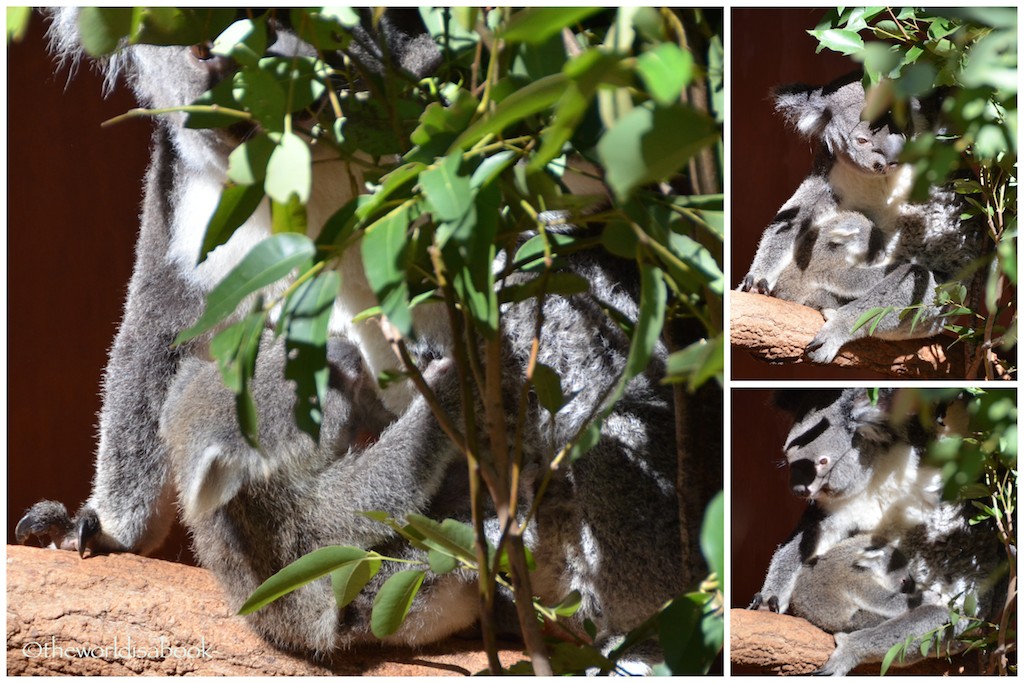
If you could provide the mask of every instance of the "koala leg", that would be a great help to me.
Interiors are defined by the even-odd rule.
[[[910,664],[923,658],[919,651],[922,637],[949,622],[948,608],[936,605],[923,605],[904,614],[873,627],[844,634],[836,634],[836,649],[816,675],[843,676],[860,664],[881,661],[892,646],[911,638],[911,642],[903,659],[897,659],[896,664]]]
[[[189,360],[171,389],[161,429],[168,443],[184,519],[192,535],[198,560],[217,575],[236,607],[245,601],[264,580],[307,553],[331,545],[355,546],[398,559],[424,560],[388,527],[363,516],[363,511],[381,511],[399,519],[411,513],[426,513],[447,478],[459,476],[457,456],[422,397],[383,430],[373,444],[359,450],[357,427],[377,422],[383,409],[364,378],[357,351],[345,342],[331,340],[331,387],[323,406],[323,422],[319,444],[294,425],[292,388],[282,375],[286,354],[279,343],[260,353],[252,389],[259,412],[261,451],[245,443],[235,422],[233,394],[221,385],[213,362]],[[386,561],[365,591],[343,610],[338,610],[329,577],[312,582],[257,611],[248,620],[265,638],[286,649],[322,654],[356,643],[375,640],[369,627],[374,594],[387,578],[410,565]],[[474,623],[478,605],[472,581],[458,572],[440,577],[428,574],[404,626],[390,640],[413,645],[437,640]],[[458,402],[450,361],[432,361],[425,374],[442,404],[451,409]]]
[[[853,329],[859,318],[870,309],[891,306],[896,310],[884,316],[874,330],[873,336],[888,339],[908,339],[929,337],[942,329],[939,308],[931,304],[937,283],[932,272],[915,264],[903,264],[887,274],[862,296],[836,310],[807,346],[806,355],[815,363],[829,363],[834,359],[841,347],[850,341],[868,336],[871,325],[863,325],[855,331]],[[861,278],[879,278],[882,268],[865,268],[851,271]],[[901,318],[899,314],[903,309],[920,304],[924,306],[923,312],[913,311]]]

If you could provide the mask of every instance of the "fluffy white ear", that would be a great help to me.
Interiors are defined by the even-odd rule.
[[[805,137],[812,138],[820,135],[830,121],[831,117],[827,100],[822,94],[822,89],[798,84],[779,87],[773,91],[776,111],[783,115],[789,124],[795,127]]]
[[[269,474],[266,461],[254,452],[241,455],[226,450],[219,444],[210,444],[193,464],[188,481],[183,482],[181,500],[185,519],[195,520],[213,513],[231,501],[244,485],[256,478],[266,478]]]

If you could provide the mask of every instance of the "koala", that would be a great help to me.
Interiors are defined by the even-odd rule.
[[[837,647],[820,672],[841,676],[860,663],[881,661],[891,646],[950,623],[949,608],[964,609],[966,595],[976,595],[979,613],[985,614],[992,608],[993,587],[989,580],[1000,560],[994,536],[985,528],[971,525],[969,504],[942,500],[939,472],[920,464],[921,453],[936,433],[911,417],[899,425],[890,423],[889,412],[895,398],[894,390],[881,390],[875,404],[864,389],[779,394],[778,406],[794,414],[794,423],[784,445],[793,493],[810,502],[794,534],[775,551],[761,590],[749,606],[783,613],[809,609],[808,619],[827,630],[837,631],[850,607],[851,595],[827,587],[819,594],[814,581],[815,566],[825,559],[825,576],[831,563],[841,564],[864,548],[891,548],[898,565],[905,561],[906,575],[914,580],[913,594],[921,590],[921,602],[907,597],[905,610],[887,614],[902,598],[875,604],[875,616],[887,617],[876,624],[852,621],[846,626],[860,626],[837,638]],[[863,594],[864,582],[855,581],[854,595]],[[870,545],[864,545],[863,536],[870,535]],[[827,559],[839,547],[838,556]]]
[[[291,419],[292,391],[281,375],[283,349],[264,338],[252,388],[260,419],[260,452],[247,447],[238,432],[229,391],[220,388],[204,336],[174,348],[170,342],[202,314],[204,296],[270,228],[269,207],[263,206],[199,266],[194,260],[225,180],[227,156],[246,134],[245,129],[187,130],[178,114],[157,119],[134,270],[124,313],[104,376],[96,470],[91,496],[72,517],[60,502],[44,501],[28,510],[16,529],[19,542],[38,536],[84,556],[112,552],[150,553],[161,544],[179,506],[201,564],[213,570],[237,603],[283,565],[322,545],[341,543],[402,554],[402,542],[388,530],[355,514],[361,509],[470,519],[466,469],[415,391],[405,385],[382,391],[370,378],[399,365],[377,321],[352,322],[355,314],[377,304],[355,249],[349,249],[339,263],[343,284],[331,315],[329,355],[332,381],[319,444],[298,432]],[[702,511],[721,480],[721,460],[712,449],[692,461],[693,475],[706,483],[680,504],[678,447],[672,391],[660,382],[667,352],[659,345],[649,368],[630,382],[624,397],[604,420],[597,444],[583,457],[556,472],[525,538],[538,562],[532,585],[539,599],[553,605],[575,589],[582,595],[576,626],[593,621],[603,650],[705,574],[698,542]],[[638,318],[639,279],[633,265],[604,254],[580,253],[568,258],[566,266],[590,282],[590,294],[545,297],[539,360],[559,373],[569,403],[553,417],[532,396],[523,419],[526,473],[539,471],[601,405],[625,365],[630,339],[604,312],[609,306],[631,320]],[[339,612],[326,582],[316,582],[250,617],[268,640],[292,649],[322,654],[366,639],[370,596]],[[122,49],[107,67],[125,75],[142,106],[162,108],[187,103],[231,73],[232,64],[201,49],[137,45]],[[355,28],[351,58],[373,72],[386,60],[418,79],[435,69],[441,56],[414,10],[389,10],[378,23]],[[462,574],[428,578],[425,593],[395,641],[415,645],[438,639],[471,622],[478,600]],[[502,320],[505,395],[520,395],[538,317],[536,300],[508,305]],[[314,148],[313,188],[307,209],[312,233],[359,188],[358,171]],[[445,315],[421,306],[414,311],[415,350],[435,391],[445,394],[453,350]],[[79,53],[74,9],[54,12],[52,30],[57,51],[73,57]],[[285,24],[272,19],[271,54],[301,54],[307,49]],[[720,421],[721,395],[696,396],[691,414]],[[471,408],[452,398],[446,407],[452,415]],[[522,489],[529,508],[530,478],[525,475]],[[513,426],[519,417],[511,407],[506,416]]]
[[[897,617],[922,603],[924,595],[908,571],[908,561],[898,548],[868,534],[859,534],[837,544],[821,556],[812,557],[799,572],[795,583],[789,612],[806,619],[829,633],[850,632],[875,626],[891,618]]]
[[[964,279],[969,265],[982,251],[982,236],[976,224],[961,220],[961,203],[950,188],[932,187],[928,199],[919,203],[908,200],[913,179],[912,168],[898,161],[908,136],[930,125],[921,102],[912,101],[910,131],[899,129],[888,115],[873,121],[861,121],[867,95],[856,74],[822,87],[791,85],[774,90],[776,110],[802,135],[817,144],[812,171],[765,229],[752,264],[738,289],[776,296],[821,310],[827,322],[808,345],[806,354],[813,362],[830,363],[845,343],[868,335],[868,325],[852,331],[857,321],[870,308],[892,306],[898,311],[919,304],[925,308],[920,315],[886,315],[871,333],[878,338],[905,339],[931,336],[941,331],[943,307],[933,304],[936,285]]]

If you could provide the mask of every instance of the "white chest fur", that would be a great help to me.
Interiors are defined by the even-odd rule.
[[[248,220],[238,228],[228,241],[211,252],[203,263],[196,265],[208,222],[217,207],[224,181],[223,174],[217,169],[208,166],[205,173],[191,168],[180,177],[174,203],[175,209],[170,247],[167,257],[190,284],[205,293],[213,289],[245,256],[260,241],[272,233],[269,202],[265,200]],[[331,319],[330,334],[344,336],[359,346],[370,373],[375,377],[384,371],[397,369],[398,363],[376,320],[372,319],[357,323],[351,322],[355,315],[378,303],[364,275],[359,247],[355,245],[347,250],[337,265],[342,281]],[[314,163],[313,186],[307,209],[310,235],[315,237],[329,217],[349,201],[361,183],[357,177],[353,177],[349,165],[339,161]],[[417,332],[441,344],[446,344],[448,336],[444,318],[435,311],[417,311],[413,314]],[[405,409],[416,393],[410,383],[397,383],[382,394],[388,408],[397,413]],[[278,283],[264,291],[268,297],[283,291],[287,283]]]
[[[892,232],[899,224],[899,218],[907,202],[913,179],[913,170],[911,166],[904,165],[884,175],[868,174],[862,172],[843,160],[838,160],[829,172],[829,181],[839,198],[839,209],[861,212],[880,229],[886,232]]]

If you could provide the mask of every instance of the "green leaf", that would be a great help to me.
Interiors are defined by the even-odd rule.
[[[207,226],[197,263],[202,263],[211,251],[228,241],[235,231],[239,227],[257,210],[264,197],[262,186],[256,185],[238,185],[228,184],[222,191],[218,204]]]
[[[287,112],[286,93],[274,76],[255,67],[250,67],[238,72],[233,80],[232,96],[248,110],[264,129],[280,133],[284,132],[284,117]]]
[[[229,78],[222,81],[190,104],[197,106],[218,107],[236,110],[245,109],[243,105],[235,99],[233,80]],[[190,112],[187,116],[184,124],[186,128],[196,129],[225,127],[236,123],[241,120],[238,116],[214,111],[208,112]]]
[[[209,41],[221,33],[236,20],[236,10],[230,7],[202,8],[170,7],[145,7],[136,9],[139,20],[131,37],[132,44],[164,45],[195,45]]]
[[[657,615],[658,639],[665,656],[665,663],[674,675],[696,675],[706,673],[704,662],[711,664],[704,649],[705,645],[700,625],[708,595],[700,593],[691,593],[676,598]]]
[[[576,273],[568,272],[551,272],[547,278],[541,277],[536,277],[522,283],[507,286],[502,289],[498,299],[499,303],[513,302],[517,303],[533,297],[550,294],[565,296],[570,296],[584,293],[589,291],[589,281]]]
[[[652,353],[660,337],[666,308],[666,287],[659,269],[645,264],[641,266],[641,289],[639,315],[631,342],[623,377],[625,383],[646,369]]]
[[[582,604],[582,594],[577,590],[572,590],[560,603],[551,609],[558,615],[564,617],[568,617],[572,616],[578,611]]]
[[[369,553],[364,550],[349,546],[329,546],[310,553],[290,564],[263,582],[242,606],[239,611],[240,616],[249,614],[282,596],[294,590],[350,563],[358,562],[368,557]]]
[[[119,45],[121,40],[126,37],[132,32],[136,22],[135,13],[131,7],[119,8],[82,7],[79,12],[78,19],[79,35],[83,49],[92,57],[100,57],[115,51]]]
[[[288,94],[284,105],[288,112],[300,111],[314,104],[325,91],[325,84],[320,80],[329,78],[324,64],[311,57],[265,57],[259,61],[259,70],[269,74],[277,81],[282,92]]]
[[[436,168],[419,173],[419,183],[431,206],[431,210],[437,221],[456,222],[464,217],[472,205],[474,194],[471,190],[469,176],[459,175],[461,160],[459,153],[443,158]]]
[[[306,234],[308,230],[308,220],[305,206],[293,193],[287,202],[281,203],[271,200],[271,234],[290,233]]]
[[[706,508],[701,530],[700,543],[702,552],[711,571],[718,575],[719,585],[726,585],[725,574],[724,521],[724,493],[719,491]]]
[[[368,583],[380,570],[382,562],[368,553],[366,559],[355,559],[342,565],[331,573],[332,588],[338,609],[342,609],[352,602]]]
[[[237,422],[243,437],[248,444],[254,448],[259,448],[259,437],[257,409],[249,387],[255,371],[256,358],[267,318],[267,313],[262,310],[262,303],[258,301],[254,309],[242,320],[227,328],[213,338],[210,344],[210,354],[216,360],[225,385],[235,393]]]
[[[281,137],[277,147],[272,154],[267,166],[264,188],[268,196],[280,203],[287,203],[294,194],[302,204],[308,203],[312,184],[311,166],[312,162],[310,150],[302,138],[293,133],[285,133]]]
[[[282,315],[285,330],[287,355],[284,378],[295,382],[296,402],[293,410],[298,428],[318,442],[323,418],[322,410],[326,397],[330,371],[328,366],[326,349],[329,329],[329,322],[334,302],[341,285],[340,275],[334,271],[327,271],[301,284],[286,301]]]
[[[670,355],[667,360],[666,376],[665,381],[670,382],[686,381],[690,391],[694,391],[710,379],[715,378],[721,380],[724,370],[724,336],[720,333],[710,340],[700,340]]]
[[[368,281],[375,293],[383,311],[393,325],[405,336],[412,335],[412,320],[408,299],[409,293],[405,279],[406,265],[406,234],[409,222],[407,207],[403,205],[373,224],[365,231],[361,244],[362,259]]]
[[[713,121],[705,115],[685,106],[653,107],[648,103],[636,108],[617,122],[614,127],[603,136],[597,146],[598,155],[607,172],[607,181],[618,199],[623,200],[642,184],[659,181],[678,171],[692,156],[715,140],[718,135]]]
[[[641,55],[637,60],[637,70],[655,101],[665,106],[678,101],[683,90],[692,78],[693,58],[690,53],[681,49],[673,43],[662,43],[655,48]]]
[[[857,53],[864,49],[864,43],[858,32],[844,29],[826,29],[824,30],[809,30],[808,33],[817,39],[821,46],[845,55],[852,55]]]
[[[556,414],[564,405],[566,400],[561,387],[560,377],[553,369],[546,365],[538,362],[535,366],[532,377],[532,383],[540,404],[552,415]]]
[[[20,42],[23,38],[27,30],[31,14],[31,7],[17,7],[7,6],[6,11],[7,35],[9,41]]]
[[[602,420],[599,418],[591,422],[583,431],[580,437],[572,447],[569,454],[570,461],[573,462],[584,455],[599,442],[601,434],[601,426]]]
[[[531,44],[542,43],[566,27],[571,26],[605,8],[599,7],[533,7],[521,10],[512,15],[500,37],[510,42],[525,42]]]
[[[892,307],[874,307],[861,314],[861,316],[856,320],[851,332],[855,331],[864,325],[869,321],[877,317],[880,319],[893,310]]]
[[[266,176],[266,171],[269,160],[276,148],[276,145],[265,132],[261,132],[234,149],[229,156],[227,176],[229,180],[241,185],[262,184]]]
[[[179,334],[174,343],[179,344],[186,342],[208,331],[234,312],[243,299],[285,276],[298,266],[313,258],[316,250],[312,242],[307,236],[293,233],[285,233],[271,236],[258,243],[226,277],[207,295],[206,309],[195,325]]]
[[[556,74],[533,82],[517,90],[503,100],[491,113],[480,118],[461,134],[449,148],[449,152],[469,147],[487,135],[499,133],[508,126],[527,117],[545,110],[552,106],[564,92],[568,79],[562,74]]]
[[[880,675],[884,676],[897,656],[899,656],[905,651],[905,644],[900,642],[890,648],[883,658],[880,670]]]
[[[254,20],[244,19],[235,22],[221,33],[214,41],[210,51],[213,55],[232,59],[239,64],[245,66],[255,66],[266,52],[268,39],[265,15]]]
[[[430,548],[441,552],[472,565],[476,563],[475,539],[472,527],[466,524],[453,519],[447,519],[440,523],[423,516],[411,513],[407,518],[408,525],[417,531],[423,538],[423,542]]]
[[[400,628],[425,577],[425,572],[421,570],[403,570],[388,578],[379,591],[374,601],[371,616],[371,630],[376,637],[382,639],[393,634]]]

